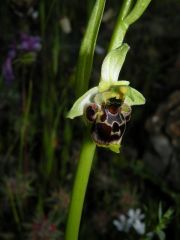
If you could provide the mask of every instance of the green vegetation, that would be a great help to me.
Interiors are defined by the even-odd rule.
[[[7,0],[0,4],[1,43],[0,74],[0,187],[0,239],[35,240],[82,240],[112,240],[123,239],[133,240],[168,239],[179,240],[180,232],[180,210],[179,115],[179,48],[180,35],[178,26],[180,5],[178,0],[150,1],[140,0],[136,1],[98,0],[87,0],[85,5],[78,1],[18,0]],[[112,106],[121,107],[122,121],[125,125],[121,141],[107,148],[96,146],[92,139],[92,124],[80,117],[73,120],[67,118],[69,111],[77,99],[97,85],[96,102],[106,104],[107,109],[113,111]],[[116,47],[117,67],[114,61],[103,61]],[[101,76],[110,76],[112,82],[103,81]],[[138,107],[131,106],[144,103],[143,95],[146,99],[146,104]],[[119,143],[121,143],[120,153],[115,153],[109,150],[119,151]],[[107,66],[114,71],[106,72]],[[126,104],[122,105],[126,95]],[[118,74],[119,78],[114,81]],[[117,52],[121,53],[120,58]]]

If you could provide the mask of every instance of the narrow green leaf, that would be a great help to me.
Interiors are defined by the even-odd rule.
[[[158,233],[157,231],[157,234],[159,238],[159,240],[165,240],[166,238],[166,236],[164,232],[163,231],[159,231]]]
[[[148,6],[150,4],[151,0],[137,0],[137,1],[134,7],[127,17],[124,20],[124,21],[128,26],[130,25],[139,19],[144,12]]]
[[[158,217],[160,223],[162,216],[162,203],[161,202],[159,203],[158,216]]]
[[[81,96],[88,88],[89,81],[92,67],[94,53],[96,42],[103,13],[106,0],[97,0],[92,12],[83,40],[81,45],[78,62],[76,72],[76,93],[77,97]]]
[[[74,118],[78,116],[84,115],[83,114],[84,106],[89,103],[90,103],[91,98],[98,92],[98,87],[94,87],[89,90],[83,95],[79,98],[77,100],[72,107],[67,116],[67,118],[73,119]]]

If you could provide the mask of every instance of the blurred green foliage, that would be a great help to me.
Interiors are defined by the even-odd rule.
[[[18,50],[12,65],[15,77],[11,82],[7,82],[2,74],[0,78],[0,171],[1,176],[0,185],[0,239],[29,239],[33,240],[63,239],[70,193],[83,135],[84,123],[79,119],[72,122],[64,119],[75,98],[74,84],[75,78],[75,70],[80,44],[95,0],[89,0],[84,4],[74,0],[70,1],[26,0],[7,0],[0,4],[0,24],[1,28],[0,45],[0,67],[4,64],[11,46],[15,44]],[[163,157],[159,157],[154,168],[150,168],[145,162],[145,154],[149,151],[154,154],[154,149],[150,146],[151,133],[147,128],[147,122],[172,93],[180,88],[179,77],[180,66],[179,49],[180,35],[179,31],[180,9],[179,0],[164,0],[154,1],[143,16],[128,32],[125,40],[131,47],[127,60],[122,72],[122,79],[129,79],[132,85],[142,91],[148,101],[143,109],[135,109],[130,123],[127,128],[123,141],[122,154],[115,155],[103,149],[98,149],[87,194],[80,239],[101,239],[105,240],[126,239],[139,239],[147,236],[140,236],[135,232],[125,233],[117,230],[112,222],[120,214],[126,214],[129,209],[140,208],[145,214],[146,233],[156,231],[163,231],[166,235],[166,239],[180,240],[180,189],[178,184],[169,173],[171,161],[167,166],[162,174],[156,173],[156,167],[163,168]],[[90,85],[97,85],[100,74],[99,70],[109,42],[119,10],[119,0],[107,1],[103,23],[101,27],[95,52],[95,61]],[[40,36],[42,47],[40,51],[35,54],[31,52],[23,53],[18,49],[20,33],[26,33],[31,36]],[[180,161],[178,148],[173,148],[174,157],[172,163],[176,169],[176,164]],[[160,201],[162,205],[161,219],[158,218]],[[168,141],[173,144],[176,139],[172,135]],[[168,133],[163,129],[163,135]],[[156,234],[152,239],[158,239]],[[154,161],[153,157],[149,160]]]

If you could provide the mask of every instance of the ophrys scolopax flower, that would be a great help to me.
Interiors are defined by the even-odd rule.
[[[113,151],[118,153],[122,139],[126,126],[126,124],[130,119],[132,109],[131,108],[132,105],[141,105],[145,103],[145,99],[142,94],[135,89],[129,86],[129,81],[123,80],[118,80],[118,77],[128,51],[130,47],[126,44],[122,44],[119,48],[113,50],[108,53],[103,62],[101,70],[101,76],[100,81],[98,86],[94,87],[89,90],[75,102],[67,116],[72,119],[78,116],[83,115],[87,122],[91,124],[91,134],[93,139],[98,146],[109,148]]]

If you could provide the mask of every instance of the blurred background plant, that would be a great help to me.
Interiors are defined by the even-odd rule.
[[[74,86],[75,70],[80,43],[95,0],[87,0],[85,4],[81,4],[77,1],[20,0],[5,0],[0,7],[0,22],[1,28],[0,43],[1,63],[0,90],[0,154],[1,172],[0,203],[1,208],[0,217],[0,239],[63,239],[71,188],[83,135],[81,120],[71,121],[64,119],[75,98]],[[180,35],[179,28],[180,14],[180,5],[178,0],[166,0],[162,1],[153,1],[144,15],[137,23],[132,26],[126,37],[126,41],[131,47],[127,60],[122,72],[122,78],[132,80],[131,84],[143,92],[147,100],[146,107],[135,109],[123,141],[122,151],[120,155],[113,154],[103,149],[98,149],[95,159],[94,167],[88,187],[84,212],[80,235],[80,239],[109,239],[166,239],[179,240],[180,234],[180,154],[179,149],[180,139],[179,80],[180,62],[179,49]],[[120,7],[119,1],[113,0],[107,2],[95,52],[95,61],[93,69],[91,82],[92,86],[96,85],[99,78],[99,70],[109,42]],[[144,235],[139,235],[133,226],[129,232],[119,231],[112,222],[122,216],[127,217],[132,209],[136,212],[139,208],[144,216],[142,221],[145,225]]]

